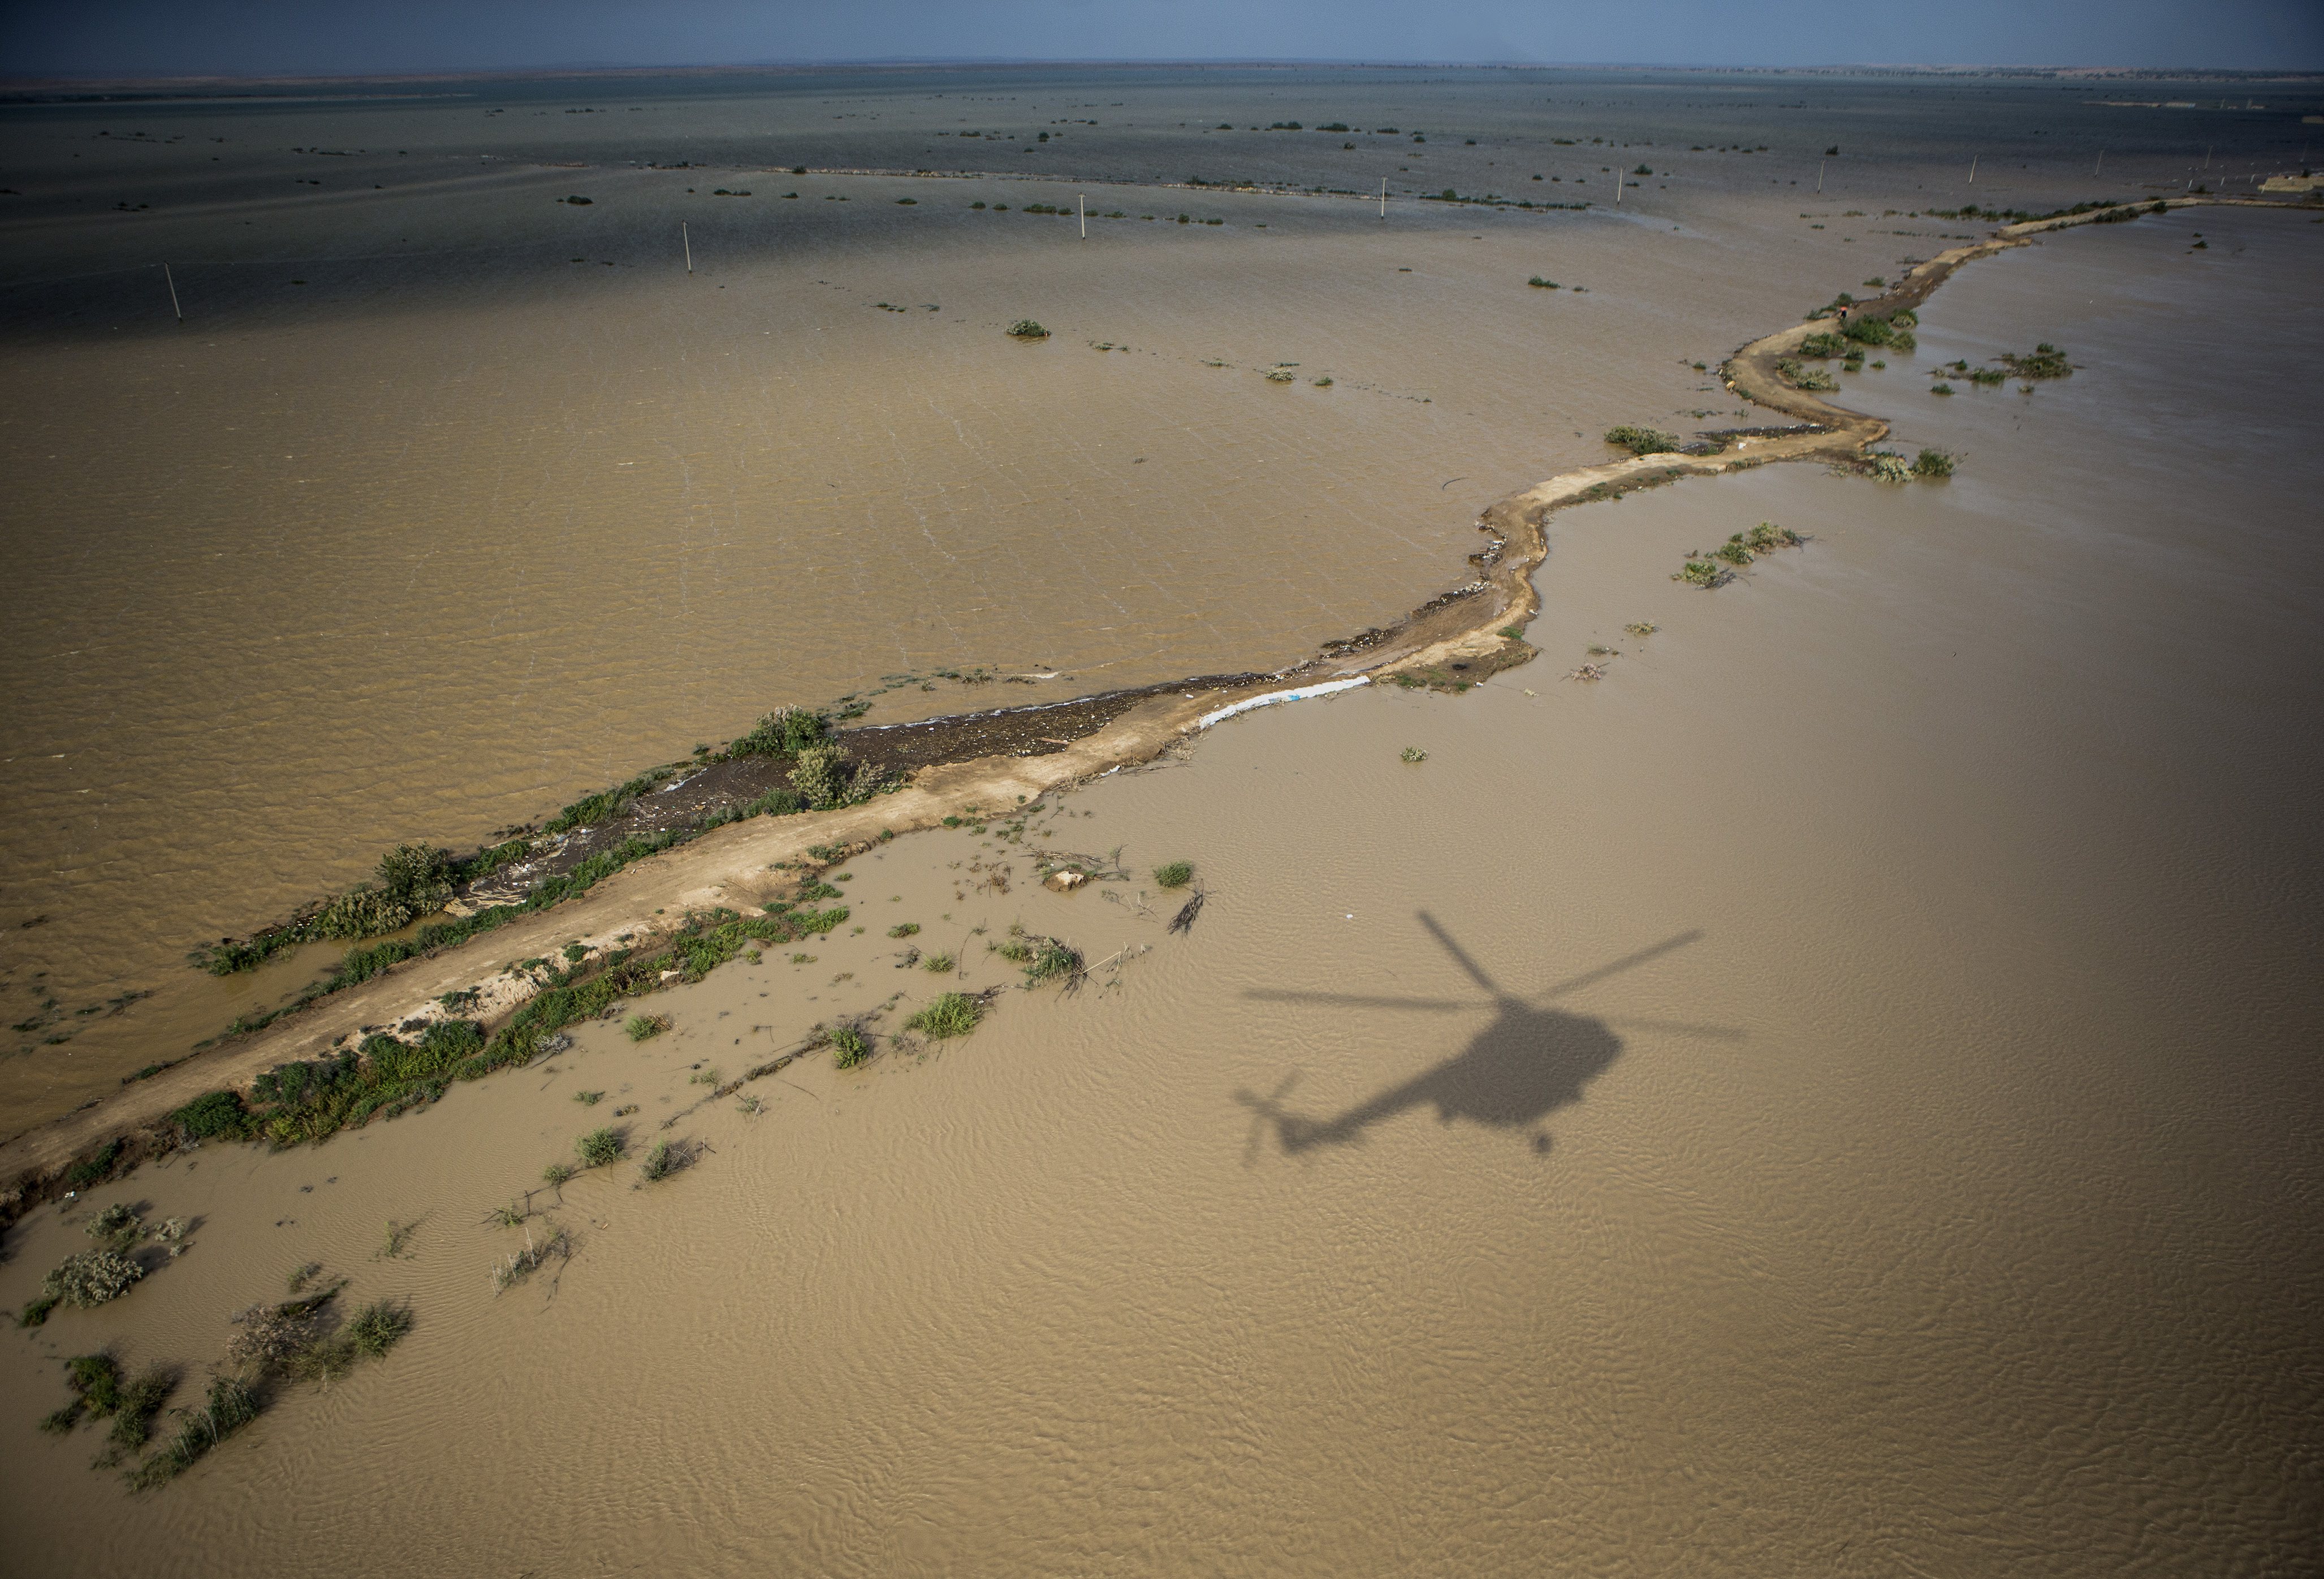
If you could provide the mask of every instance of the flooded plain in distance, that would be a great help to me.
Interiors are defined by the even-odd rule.
[[[971,1038],[756,1083],[766,1112],[701,1100],[705,1070],[733,1075],[823,1018],[922,1002],[939,986],[877,929],[724,969],[657,1001],[675,1029],[640,1046],[599,1025],[543,1066],[464,1086],[433,1110],[283,1154],[207,1146],[12,1231],[0,1303],[21,1301],[106,1198],[200,1218],[192,1251],[117,1304],[17,1337],[0,1372],[20,1561],[54,1574],[561,1567],[894,1573],[1533,1574],[1549,1570],[2097,1574],[2301,1572],[2317,1528],[2319,1085],[2324,857],[2312,814],[2322,594],[2283,568],[2313,555],[2319,465],[2296,389],[2324,350],[2324,322],[2300,300],[2324,226],[2215,209],[2078,233],[1973,266],[1932,300],[1911,363],[1849,377],[1850,402],[1896,415],[1898,444],[1959,453],[1951,481],[1891,487],[1800,465],[1684,484],[1553,516],[1536,662],[1460,697],[1382,689],[1231,721],[1181,763],[1105,780],[1038,812],[1027,845],[1121,854],[1133,880],[1065,897],[1030,887],[1025,850],[965,831],[917,836],[852,862],[851,903],[961,954],[969,987],[1014,978],[984,947],[1016,922],[1123,962],[1074,997],[1010,990]],[[164,1493],[135,1501],[29,1424],[61,1399],[56,1359],[98,1345],[201,1370],[239,1308],[309,1260],[414,1306],[413,1335],[329,1392],[295,1391]],[[628,1167],[528,1195],[595,1115],[576,1090],[638,1105],[632,1131],[707,1141],[695,1168],[639,1189]],[[2074,356],[2070,380],[1933,397],[1926,369],[2048,340]],[[1764,519],[1809,536],[1711,594],[1671,580],[1683,557]],[[557,1225],[576,1239],[570,1263],[494,1298],[487,1262]],[[1191,859],[1211,897],[1184,937],[1142,873]],[[1560,680],[1595,645],[1616,650],[1601,682]],[[1015,892],[969,886],[994,861],[1017,863]],[[479,1222],[509,1200],[538,1210],[522,1231]],[[403,1256],[379,1254],[387,1220],[420,1225]]]
[[[2176,186],[2197,135],[2239,171],[2274,157],[2282,111],[2171,115],[2106,106],[2089,84],[1386,71],[894,72],[414,84],[154,102],[7,105],[0,448],[15,587],[0,762],[0,1004],[14,1031],[0,1088],[9,1130],[67,1110],[297,989],[332,950],[221,983],[184,968],[183,954],[364,877],[380,850],[409,838],[466,846],[634,771],[727,739],[774,705],[870,698],[872,722],[1293,660],[1460,583],[1484,503],[1606,451],[1598,436],[1617,420],[1697,429],[1747,420],[1702,367],[1815,303],[1983,228],[1923,214],[1969,199],[2028,208]],[[1441,202],[1443,192],[1592,207],[1526,211]],[[1056,680],[964,688],[939,669],[1057,675]],[[1967,186],[1971,143],[2015,146]],[[1030,346],[1002,332],[1023,317],[1052,330]]]

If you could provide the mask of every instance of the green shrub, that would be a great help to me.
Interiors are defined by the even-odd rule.
[[[1675,435],[1652,428],[1624,424],[1609,429],[1604,436],[1606,443],[1629,448],[1637,455],[1674,452],[1680,448],[1680,442]]]
[[[693,1159],[692,1150],[686,1143],[659,1139],[638,1166],[641,1177],[649,1182],[656,1182],[668,1178],[688,1165]]]
[[[1419,747],[1408,746],[1402,749],[1400,755],[1401,760],[1407,763],[1417,763],[1426,760],[1427,753]]]
[[[788,776],[790,783],[809,808],[825,810],[841,803],[847,782],[847,756],[843,747],[834,744],[807,747],[798,753],[796,763]]]
[[[641,1042],[660,1034],[669,1029],[669,1021],[666,1017],[638,1014],[629,1017],[624,1025],[625,1035],[633,1042]]]
[[[2001,357],[2013,374],[2026,380],[2047,380],[2070,376],[2073,369],[2065,354],[2053,345],[2044,342],[2037,345],[2035,351],[2028,355],[2005,354]]]
[[[1923,477],[1948,477],[1953,475],[1956,467],[1956,457],[1949,452],[1933,448],[1923,448],[1919,453],[1911,468],[1914,475]]]
[[[853,1067],[861,1064],[870,1056],[871,1048],[867,1039],[857,1028],[843,1025],[833,1030],[830,1034],[835,1067],[842,1069]]]
[[[1528,278],[1527,284],[1531,287],[1553,290],[1560,289],[1558,282],[1547,280],[1542,276],[1537,275]]]
[[[259,1408],[249,1386],[236,1375],[214,1378],[205,1405],[187,1412],[179,1430],[168,1445],[125,1476],[132,1490],[150,1490],[171,1480],[195,1463],[220,1441],[256,1417]]]
[[[732,755],[790,756],[825,739],[829,723],[820,715],[800,706],[785,706],[761,717],[751,732],[729,745]]]
[[[1911,474],[1909,465],[1900,454],[1886,451],[1874,451],[1867,457],[1872,472],[1877,479],[1890,482],[1902,482],[1907,480]]]
[[[1022,339],[1036,339],[1048,337],[1049,332],[1036,320],[1026,319],[1018,320],[1010,326],[1007,332],[1010,336]]]
[[[946,993],[938,996],[909,1017],[906,1022],[908,1028],[920,1032],[932,1039],[942,1039],[968,1034],[975,1029],[982,1015],[982,1005],[977,998],[963,993]]]
[[[956,966],[956,956],[950,952],[929,955],[922,963],[922,968],[933,974],[942,974],[951,973]]]
[[[1031,940],[1030,958],[1024,965],[1027,987],[1032,987],[1051,980],[1064,978],[1069,981],[1081,974],[1084,961],[1079,952],[1058,939],[1044,937]]]
[[[625,1148],[625,1142],[622,1135],[609,1127],[601,1127],[578,1138],[576,1142],[576,1152],[585,1167],[592,1168],[608,1166],[619,1159]]]
[[[346,1331],[356,1353],[366,1358],[379,1358],[410,1331],[415,1319],[408,1307],[382,1300],[366,1307],[349,1322]]]
[[[1194,871],[1192,863],[1185,861],[1174,861],[1154,868],[1151,875],[1158,886],[1166,890],[1182,888],[1191,881]]]
[[[907,922],[899,924],[889,929],[887,936],[892,939],[899,939],[917,935],[921,929],[918,924]]]

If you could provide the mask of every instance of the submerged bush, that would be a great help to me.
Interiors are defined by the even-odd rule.
[[[126,1475],[132,1490],[150,1490],[169,1481],[198,1461],[218,1442],[257,1417],[257,1403],[248,1385],[236,1376],[219,1376],[213,1380],[205,1405],[189,1412],[170,1444]]]
[[[2065,354],[2052,344],[2043,342],[2038,344],[2034,352],[2022,356],[2006,353],[2000,358],[2015,375],[2027,380],[2047,380],[2070,376],[2073,369]]]
[[[974,1030],[982,1017],[982,1004],[975,996],[957,992],[941,994],[909,1017],[906,1025],[933,1039],[942,1039],[968,1034]]]
[[[801,706],[785,706],[761,717],[750,733],[731,743],[730,752],[736,755],[791,756],[825,740],[829,722],[820,715]]]
[[[585,1166],[592,1168],[608,1166],[619,1159],[626,1145],[622,1135],[609,1127],[596,1129],[578,1138],[576,1142],[576,1152]]]
[[[870,1056],[870,1044],[862,1032],[854,1027],[842,1025],[831,1030],[830,1039],[834,1050],[834,1067],[844,1069],[857,1067]]]
[[[1630,448],[1637,455],[1674,452],[1680,448],[1680,442],[1675,435],[1653,428],[1625,424],[1610,428],[1604,436],[1605,443]]]
[[[1886,451],[1876,451],[1866,457],[1873,475],[1880,481],[1901,482],[1907,480],[1911,474],[1909,465],[1900,454]]]
[[[1953,475],[1956,467],[1956,457],[1948,451],[1933,448],[1923,448],[1918,454],[1911,468],[1914,475],[1923,477],[1948,477]]]
[[[692,1149],[684,1142],[675,1142],[665,1139],[657,1140],[645,1158],[640,1162],[639,1170],[641,1178],[649,1182],[656,1182],[668,1178],[690,1164],[694,1156]]]
[[[1185,887],[1192,879],[1194,871],[1192,863],[1183,861],[1173,861],[1153,869],[1152,876],[1158,887],[1168,890]]]
[[[73,1254],[43,1279],[42,1294],[45,1299],[87,1308],[106,1303],[126,1293],[144,1275],[143,1267],[114,1249],[100,1248]]]
[[[1018,320],[1010,326],[1007,332],[1010,336],[1022,339],[1036,339],[1048,337],[1049,331],[1037,321],[1027,319]]]

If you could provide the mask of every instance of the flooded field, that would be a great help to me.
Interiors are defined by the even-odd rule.
[[[1231,721],[1179,765],[1111,778],[1034,810],[1020,844],[966,830],[904,838],[845,867],[861,931],[733,965],[644,1005],[673,1024],[642,1043],[595,1024],[545,1064],[461,1087],[435,1109],[277,1156],[212,1144],[11,1230],[0,1304],[20,1305],[108,1201],[193,1220],[192,1248],[114,1306],[62,1312],[0,1351],[16,1560],[45,1573],[618,1570],[1270,1574],[2300,1573],[2318,1527],[2318,1195],[2324,843],[2312,815],[2324,609],[2307,578],[2320,473],[2299,390],[2324,335],[2301,293],[2323,232],[2301,217],[2206,210],[2074,234],[1971,266],[1924,309],[1917,354],[1845,379],[1850,402],[1895,415],[1896,448],[1958,453],[1951,481],[1890,486],[1798,466],[1683,485],[1553,516],[1536,661],[1459,697],[1379,689]],[[31,1424],[64,1399],[60,1358],[97,1350],[186,1367],[188,1403],[242,1309],[308,1262],[414,1310],[412,1335],[326,1391],[293,1387],[177,1483],[137,1500]],[[598,1123],[706,1148],[659,1184],[623,1162],[544,1189],[540,1171]],[[708,1093],[827,1020],[879,1012],[872,1061],[843,1072],[819,1054],[721,1099]],[[1932,396],[1928,370],[2052,340],[2079,365],[2069,380]],[[1079,994],[1025,991],[989,946],[1016,925],[1072,941],[1098,969]],[[1686,556],[1766,520],[1809,537],[1709,594],[1670,579]],[[1007,989],[966,1039],[892,1042],[902,1015],[945,987]],[[1060,896],[1029,882],[1034,852],[1120,852],[1127,880]],[[575,1251],[495,1297],[490,1263],[563,1229]],[[1185,859],[1209,897],[1183,937],[1149,870]],[[1598,646],[1604,680],[1561,681]]]
[[[412,837],[466,846],[637,770],[727,739],[776,704],[869,697],[875,724],[985,701],[936,670],[1042,673],[1028,697],[1288,662],[1460,582],[1482,504],[1606,451],[1598,435],[1623,420],[1699,428],[1742,420],[1700,367],[1838,291],[1983,227],[1922,214],[1923,206],[2044,206],[2178,183],[2196,120],[2106,106],[2090,85],[1388,72],[926,72],[392,84],[371,89],[0,107],[7,179],[0,442],[18,595],[5,658],[0,983],[14,1056],[0,1066],[8,1129],[63,1112],[297,989],[332,950],[222,982],[184,969],[184,953],[364,877],[383,847]],[[2221,173],[2279,157],[2281,107],[2202,113]],[[1969,185],[1969,134],[2018,147]],[[1522,209],[1442,202],[1442,192],[1591,207]],[[1027,317],[1052,331],[1029,345],[1002,332]]]

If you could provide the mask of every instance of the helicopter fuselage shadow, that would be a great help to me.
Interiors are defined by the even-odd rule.
[[[1333,1118],[1320,1120],[1290,1112],[1281,1104],[1296,1074],[1267,1097],[1239,1089],[1233,1098],[1270,1126],[1286,1154],[1359,1141],[1372,1126],[1420,1106],[1434,1106],[1441,1124],[1462,1120],[1500,1129],[1530,1129],[1535,1150],[1547,1152],[1551,1137],[1538,1126],[1554,1110],[1580,1101],[1585,1086],[1618,1058],[1624,1045],[1606,1020],[1538,1005],[1504,991],[1428,912],[1416,918],[1499,1011],[1495,1020],[1476,1035],[1463,1052],[1410,1080],[1388,1088]],[[1459,1005],[1443,1001],[1260,989],[1247,994],[1258,1000],[1328,1004],[1343,1009],[1448,1010]],[[1688,930],[1554,986],[1541,997],[1552,998],[1586,987],[1689,946],[1702,935]],[[1740,1035],[1716,1028],[1689,1028],[1698,1034]]]
[[[1413,1078],[1390,1087],[1333,1117],[1318,1119],[1289,1112],[1274,1100],[1238,1090],[1234,1099],[1261,1115],[1286,1155],[1359,1141],[1370,1128],[1417,1108],[1433,1108],[1440,1124],[1463,1121],[1503,1130],[1532,1130],[1534,1149],[1547,1152],[1550,1137],[1537,1127],[1555,1110],[1580,1101],[1587,1084],[1611,1065],[1623,1050],[1621,1039],[1600,1020],[1559,1011],[1506,1005],[1495,1020],[1475,1036],[1464,1051]]]

